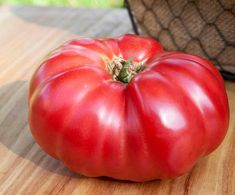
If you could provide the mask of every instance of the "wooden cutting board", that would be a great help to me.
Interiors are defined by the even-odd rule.
[[[42,57],[46,55],[49,51],[69,39],[82,36],[97,37],[114,36],[131,32],[131,26],[126,11],[121,9],[105,10],[74,9],[68,8],[49,8],[1,5],[0,10],[0,120],[0,194],[21,194],[25,195],[46,194],[60,194],[113,195],[166,195],[170,194],[175,195],[185,194],[196,195],[235,195],[235,83],[226,82],[226,87],[229,99],[231,114],[230,127],[227,135],[225,139],[218,149],[209,156],[201,160],[189,173],[174,180],[154,181],[142,183],[124,182],[101,178],[88,178],[73,173],[66,168],[58,161],[50,157],[42,151],[32,138],[27,121],[27,97],[28,83],[30,76]]]

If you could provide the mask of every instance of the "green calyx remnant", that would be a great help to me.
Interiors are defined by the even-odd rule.
[[[135,62],[133,61],[133,57],[129,58],[127,61],[120,57],[115,57],[111,62],[107,62],[107,67],[108,71],[112,74],[112,79],[116,81],[119,81],[125,83],[129,83],[132,78],[138,73],[143,70],[144,66],[144,64],[139,62]]]

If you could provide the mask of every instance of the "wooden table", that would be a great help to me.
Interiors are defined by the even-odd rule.
[[[131,25],[125,10],[118,9],[108,10],[73,9],[69,8],[49,8],[1,5],[0,10],[0,120],[0,194],[25,194],[33,195],[38,194],[59,194],[112,195],[110,194],[146,195],[150,194],[157,195],[163,195],[167,194],[178,195],[182,194],[199,195],[216,195],[235,194],[235,83],[226,82],[227,93],[228,93],[231,112],[230,128],[226,137],[221,146],[214,152],[210,156],[203,159],[195,166],[191,172],[174,180],[156,181],[141,183],[124,182],[101,178],[89,178],[77,175],[65,168],[61,163],[50,157],[42,151],[32,138],[27,121],[27,95],[28,81],[33,71],[38,65],[39,60],[52,49],[69,39],[82,36],[87,36],[91,37],[114,36],[122,34],[127,32],[131,32]]]

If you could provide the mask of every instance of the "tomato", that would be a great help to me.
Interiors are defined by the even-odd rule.
[[[30,82],[29,99],[29,121],[32,133],[36,141],[48,154],[61,161],[70,169],[83,175],[92,177],[105,176],[123,180],[142,181],[157,179],[172,178],[182,175],[191,169],[199,159],[215,150],[225,137],[229,122],[229,113],[228,102],[223,80],[216,68],[208,61],[198,56],[175,52],[165,52],[157,41],[151,38],[128,34],[117,38],[107,38],[99,39],[83,38],[70,41],[50,53],[48,57],[35,72]]]

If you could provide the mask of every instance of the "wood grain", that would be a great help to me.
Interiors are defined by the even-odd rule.
[[[0,79],[0,194],[7,194],[12,195],[19,194],[28,195],[41,194],[83,194],[88,195],[93,194],[112,195],[166,195],[170,194],[175,195],[183,194],[198,195],[235,195],[235,83],[226,82],[226,88],[228,94],[231,114],[230,125],[227,136],[219,148],[209,156],[201,160],[189,173],[174,180],[156,181],[141,183],[137,183],[117,181],[105,178],[88,178],[73,173],[66,168],[59,162],[45,154],[34,141],[30,132],[27,121],[27,99],[28,83],[30,76],[42,58],[52,49],[56,47],[65,41],[75,37],[88,36],[92,37],[113,36],[119,35],[127,32],[131,32],[131,26],[125,10],[118,9],[108,10],[99,10],[60,8],[47,8],[35,7],[2,5],[0,8]]]

